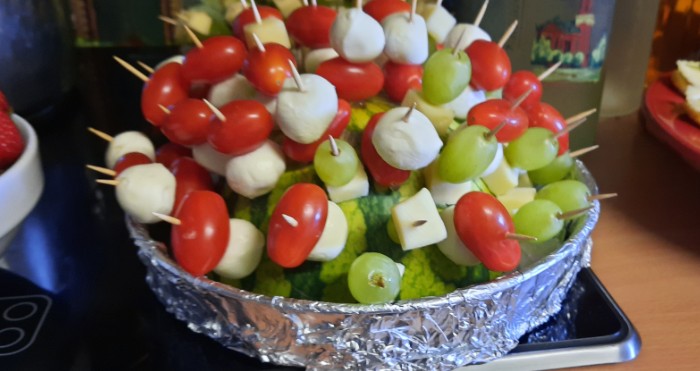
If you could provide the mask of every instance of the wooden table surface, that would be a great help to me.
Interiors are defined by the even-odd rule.
[[[620,364],[590,367],[596,370],[700,370],[700,173],[689,166],[645,129],[642,120],[636,113],[628,116],[604,119],[599,123],[598,140],[601,148],[582,158],[594,175],[602,193],[617,192],[621,195],[615,199],[603,201],[601,219],[594,233],[593,269],[640,333],[642,341],[641,353],[635,360]]]

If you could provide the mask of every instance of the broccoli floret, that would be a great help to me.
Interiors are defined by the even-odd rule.
[[[431,266],[429,251],[425,248],[410,250],[404,257],[401,262],[406,268],[401,284],[400,299],[403,300],[419,298],[429,296],[441,296],[446,294],[455,290],[454,284],[447,284],[442,280]]]

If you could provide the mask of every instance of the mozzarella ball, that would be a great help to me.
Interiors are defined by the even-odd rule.
[[[473,42],[477,40],[482,40],[491,41],[491,37],[482,29],[471,24],[459,23],[449,32],[444,42],[445,47],[448,48],[454,49],[458,42],[460,42],[458,48],[463,50],[469,46]],[[464,31],[464,38],[460,37]]]
[[[503,146],[501,143],[498,143],[497,151],[495,156],[494,158],[487,168],[481,175],[480,177],[484,177],[493,174],[498,168],[501,163],[504,159]]]
[[[242,74],[236,74],[231,77],[219,83],[212,86],[207,96],[207,100],[216,107],[220,107],[234,100],[243,100],[250,99],[255,95],[256,91],[247,79]]]
[[[458,96],[453,101],[443,104],[442,107],[448,108],[454,113],[454,117],[461,120],[466,120],[469,110],[476,105],[485,101],[487,96],[483,90],[476,90],[469,86]]]
[[[422,64],[427,60],[429,52],[428,41],[428,36],[425,21],[422,16],[415,14],[411,20],[409,13],[402,12],[396,13],[385,18],[382,23],[386,41],[384,52],[390,60],[396,63],[407,64]]]
[[[440,215],[447,230],[447,238],[437,243],[438,247],[443,254],[453,262],[458,265],[465,266],[473,266],[480,263],[479,259],[475,256],[461,240],[458,235],[454,222],[454,206],[450,206],[442,211]]]
[[[324,48],[312,50],[307,54],[304,60],[304,68],[307,73],[315,73],[320,64],[328,60],[338,57],[338,53],[332,48]]]
[[[193,158],[196,162],[209,171],[218,175],[225,176],[226,172],[226,166],[228,162],[232,157],[232,156],[221,153],[213,149],[208,143],[197,145],[192,147]]]
[[[360,9],[354,8],[349,8],[340,10],[331,28],[330,35],[330,39],[331,45],[343,59],[355,63],[363,63],[372,61],[382,53],[385,45],[385,37],[381,26],[377,21]]]
[[[381,158],[390,165],[403,170],[417,170],[430,164],[438,155],[443,144],[435,128],[427,117],[418,110],[413,110],[407,121],[402,121],[410,108],[404,107],[398,107],[386,112],[378,123],[372,136],[372,142]]]
[[[318,241],[307,258],[306,260],[323,262],[333,260],[342,252],[346,244],[348,235],[348,225],[347,220],[341,208],[334,202],[328,200],[328,211],[325,225],[321,235]]]
[[[238,279],[246,277],[252,273],[257,267],[261,260],[265,244],[265,239],[263,234],[253,224],[248,221],[240,219],[230,219],[229,223],[231,234],[225,252],[222,258],[214,269],[215,272],[221,276],[230,279]]]
[[[321,76],[310,74],[302,74],[301,79],[304,86],[304,91],[300,91],[293,78],[286,78],[283,87],[277,98],[277,105],[275,119],[282,132],[289,138],[299,143],[308,144],[318,140],[325,132],[337,113],[338,105],[338,98],[334,86]]]
[[[124,211],[140,223],[153,223],[161,221],[151,213],[155,212],[166,214],[171,214],[175,198],[176,180],[173,174],[160,163],[133,166],[123,170],[117,178],[116,195],[117,200]]]
[[[105,161],[108,168],[113,168],[119,158],[128,153],[135,152],[141,153],[145,155],[153,161],[155,160],[155,150],[154,146],[148,137],[142,133],[137,131],[126,131],[114,136],[113,140],[110,142],[106,152]]]
[[[277,182],[286,169],[284,157],[282,150],[274,141],[267,140],[262,146],[255,150],[240,156],[233,157],[226,166],[226,177],[228,184],[232,190],[241,195],[248,198],[254,198],[269,192],[274,188]]]

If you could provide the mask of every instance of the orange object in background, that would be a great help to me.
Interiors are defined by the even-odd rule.
[[[676,68],[676,60],[683,59],[700,60],[700,0],[662,0],[658,11],[657,24],[654,34],[651,55],[647,72],[647,84],[656,80],[662,73],[671,71]]]

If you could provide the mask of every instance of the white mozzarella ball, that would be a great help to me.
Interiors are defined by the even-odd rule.
[[[321,235],[318,241],[307,258],[306,260],[323,262],[335,259],[344,249],[348,235],[348,226],[346,218],[341,208],[334,202],[328,200],[328,211],[325,225]]]
[[[441,211],[440,216],[443,221],[447,231],[447,238],[437,243],[437,245],[441,252],[449,259],[457,265],[468,266],[473,266],[480,263],[479,259],[475,256],[461,240],[458,236],[454,222],[454,215],[455,207],[451,206]]]
[[[354,8],[348,8],[340,10],[331,28],[330,35],[331,46],[346,60],[355,63],[363,63],[372,61],[382,53],[385,45],[385,37],[381,26],[377,21],[360,9]]]
[[[153,223],[161,221],[151,213],[156,212],[167,215],[172,212],[175,196],[176,180],[173,174],[160,163],[149,164],[132,166],[121,172],[117,178],[116,195],[117,200],[124,211],[140,223]]]
[[[480,177],[484,177],[488,176],[492,174],[497,170],[504,158],[503,145],[500,143],[498,143],[497,151],[495,156],[494,158],[485,171],[482,173]]]
[[[470,85],[458,96],[452,101],[442,105],[444,107],[453,111],[455,117],[462,120],[466,119],[469,111],[476,105],[485,101],[487,96],[483,90],[474,90]]]
[[[443,43],[449,32],[456,24],[457,22],[453,15],[448,12],[445,8],[440,5],[434,4],[426,4],[421,14],[425,17],[427,29],[430,36],[438,43]]]
[[[105,159],[106,167],[113,168],[119,158],[128,153],[135,152],[142,153],[152,160],[155,160],[155,150],[154,146],[148,137],[142,133],[137,131],[126,131],[114,136],[113,140],[109,143],[106,153]]]
[[[378,123],[372,136],[372,141],[379,155],[391,166],[404,170],[417,170],[430,164],[437,156],[443,144],[435,128],[427,117],[418,110],[413,110],[407,121],[402,121],[410,108],[404,107],[398,107],[386,112]]]
[[[274,188],[277,182],[286,169],[284,157],[283,153],[279,146],[271,140],[267,140],[262,146],[251,152],[231,158],[226,165],[226,177],[228,184],[232,190],[241,195],[248,198],[254,198],[269,192]]]
[[[257,92],[253,98],[252,99],[259,102],[263,104],[268,112],[272,115],[274,116],[276,111],[277,103],[277,97],[273,97]]]
[[[390,60],[396,63],[407,64],[422,64],[427,60],[429,52],[428,41],[428,36],[425,21],[422,16],[416,14],[411,18],[409,13],[402,12],[393,14],[385,18],[382,23],[386,41],[384,52]]]
[[[304,86],[304,91],[300,91],[293,78],[286,78],[283,87],[277,98],[277,106],[275,119],[282,132],[289,138],[299,143],[308,144],[318,140],[325,132],[337,113],[338,107],[338,98],[334,86],[321,76],[310,74],[301,74],[301,80]]]
[[[232,101],[250,99],[254,96],[256,92],[254,88],[244,76],[240,74],[236,74],[231,77],[213,86],[210,90],[207,96],[207,100],[215,106],[220,107]]]
[[[172,62],[176,63],[181,64],[183,63],[185,59],[185,55],[176,55],[168,58],[162,61],[156,65],[155,70],[157,70],[166,65]]]
[[[328,60],[333,59],[339,56],[335,49],[331,48],[322,48],[320,49],[311,50],[306,56],[304,60],[304,68],[307,73],[315,73],[320,64]]]
[[[231,233],[226,250],[222,258],[214,269],[215,272],[221,276],[230,279],[238,279],[246,277],[252,273],[257,267],[261,260],[265,244],[265,239],[263,234],[253,224],[248,221],[240,219],[230,219],[229,224]]]
[[[453,49],[457,46],[459,49],[464,49],[470,45],[473,42],[477,40],[482,40],[491,41],[491,37],[481,28],[472,24],[462,23],[458,23],[448,34],[444,43],[445,47]],[[464,32],[464,37],[461,36]],[[456,45],[459,41],[459,46]]]
[[[192,147],[193,158],[197,163],[209,171],[218,175],[225,176],[226,172],[226,166],[228,162],[233,156],[221,153],[215,150],[207,143],[203,143]]]

